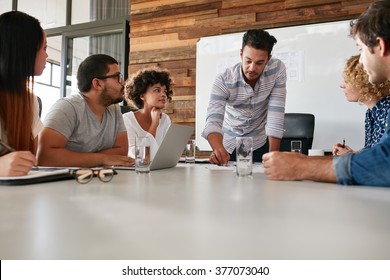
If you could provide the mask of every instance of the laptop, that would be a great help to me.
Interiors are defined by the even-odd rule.
[[[171,124],[161,144],[158,149],[152,162],[150,166],[150,170],[155,170],[175,167],[179,161],[180,158],[185,149],[187,143],[194,131],[193,127],[175,124]],[[135,167],[124,167],[116,166],[115,169],[130,169],[134,171]]]

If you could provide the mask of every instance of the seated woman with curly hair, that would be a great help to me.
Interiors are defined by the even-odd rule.
[[[346,98],[349,102],[358,102],[367,106],[368,108],[365,117],[365,144],[363,149],[371,148],[379,142],[385,131],[385,125],[390,107],[390,82],[387,81],[380,84],[371,84],[368,79],[368,76],[363,67],[359,62],[360,55],[356,55],[348,59],[344,68],[344,81],[340,86],[344,91]],[[349,152],[359,152],[351,149],[351,148],[338,143],[333,146],[333,155],[343,155]]]
[[[150,138],[151,146],[151,159],[152,161],[171,123],[169,116],[162,112],[167,103],[171,101],[172,89],[173,82],[168,71],[155,67],[149,67],[140,70],[128,78],[125,85],[125,98],[128,104],[133,104],[138,110],[134,112],[128,112],[123,115],[125,125],[127,129],[129,145],[129,156],[135,159],[135,137],[146,137]]]

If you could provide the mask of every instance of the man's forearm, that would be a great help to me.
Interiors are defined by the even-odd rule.
[[[318,157],[314,156],[312,157],[306,157],[303,159],[301,159],[296,167],[297,175],[300,180],[311,180],[316,181],[331,182],[336,183],[337,179],[334,171],[332,161],[334,157],[328,156]]]

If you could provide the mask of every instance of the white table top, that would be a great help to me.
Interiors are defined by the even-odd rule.
[[[240,178],[232,171],[208,170],[205,164],[188,165],[180,164],[176,168],[152,171],[149,175],[138,175],[133,171],[122,171],[109,183],[102,183],[95,177],[89,184],[81,185],[72,180],[24,186],[0,186],[0,259],[390,259],[390,189],[370,187],[345,187],[332,184],[309,182],[284,182],[267,180],[264,174],[256,173],[250,178]]]

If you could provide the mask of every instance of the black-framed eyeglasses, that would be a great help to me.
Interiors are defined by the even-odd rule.
[[[110,75],[96,77],[94,77],[98,79],[102,79],[115,78],[116,76],[118,83],[122,84],[124,80],[124,78],[122,73],[118,73]]]
[[[118,173],[112,168],[105,168],[94,170],[95,169],[85,168],[81,168],[79,169],[75,169],[70,171],[71,173],[75,178],[78,183],[83,184],[89,183],[95,176],[99,178],[99,180],[105,183],[110,182],[114,176],[114,175]]]

